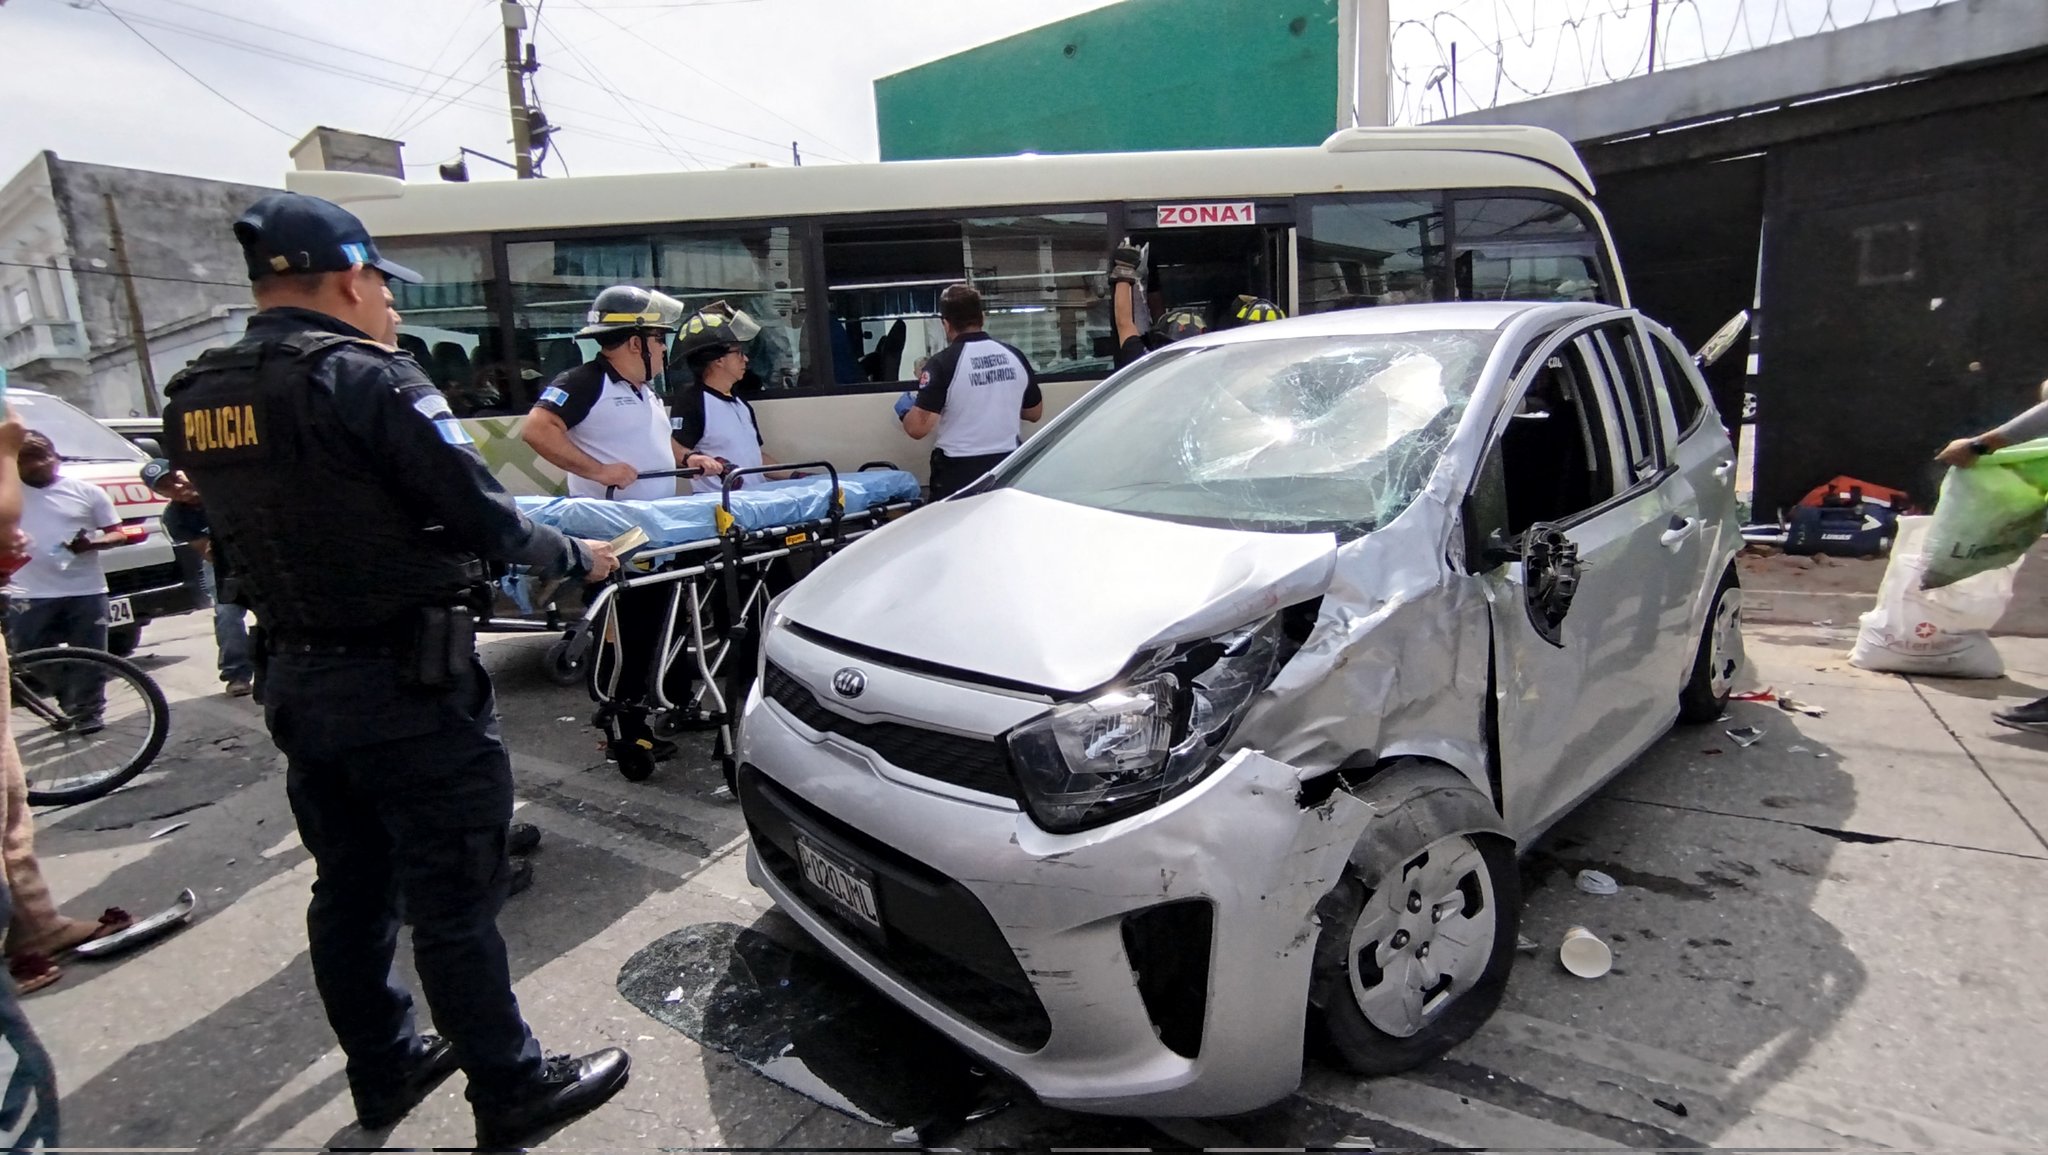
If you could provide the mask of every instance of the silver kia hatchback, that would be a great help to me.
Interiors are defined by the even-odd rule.
[[[768,614],[761,675],[744,713],[739,792],[750,831],[749,876],[847,967],[1049,1104],[1086,1111],[1155,1115],[1235,1114],[1276,1101],[1298,1086],[1307,1031],[1357,1073],[1393,1073],[1438,1055],[1476,1031],[1497,1005],[1516,953],[1518,851],[1681,720],[1717,718],[1741,663],[1734,455],[1692,357],[1666,330],[1631,311],[1596,305],[1463,303],[1379,308],[1263,324],[1171,345],[1102,383],[975,486],[855,543],[782,597]]]

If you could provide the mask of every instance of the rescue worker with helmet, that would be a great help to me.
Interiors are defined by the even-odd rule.
[[[303,841],[318,866],[306,925],[316,986],[343,1051],[359,1124],[370,1130],[393,1126],[458,1066],[466,1072],[479,1147],[508,1146],[606,1100],[627,1081],[629,1056],[613,1047],[577,1058],[545,1055],[520,1014],[496,917],[506,897],[513,784],[488,675],[475,657],[471,606],[487,560],[525,564],[546,573],[601,578],[617,564],[607,544],[571,540],[522,516],[491,475],[442,394],[396,345],[388,279],[421,280],[414,272],[381,257],[362,223],[337,204],[286,192],[259,200],[234,223],[259,309],[238,344],[205,353],[170,383],[164,421],[170,460],[202,490],[228,595],[253,609],[258,627],[258,690],[271,736],[287,759],[287,793]],[[418,970],[440,1037],[415,1030],[412,999],[392,975],[402,899]]]
[[[545,387],[521,426],[521,437],[539,456],[567,472],[569,496],[647,500],[676,495],[674,477],[640,479],[640,474],[714,465],[711,461],[686,462],[682,448],[672,441],[669,409],[656,387],[665,367],[667,337],[681,324],[685,306],[666,295],[633,285],[617,285],[598,293],[575,337],[595,341],[599,351],[589,362],[561,373]]]
[[[735,391],[749,373],[745,345],[761,332],[758,325],[746,314],[719,301],[698,312],[683,325],[675,350],[690,372],[692,384],[677,393],[672,404],[672,436],[679,454],[706,471],[694,481],[695,492],[718,492],[723,484],[719,478],[726,468],[750,469],[777,464],[767,452],[752,405]],[[787,473],[768,473],[771,478],[785,477]]]

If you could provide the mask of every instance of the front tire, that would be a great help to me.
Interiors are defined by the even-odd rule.
[[[1679,720],[1691,724],[1706,724],[1718,720],[1724,711],[1744,659],[1741,629],[1742,592],[1735,569],[1731,566],[1722,577],[1709,610],[1691,675],[1680,695]]]
[[[1365,856],[1355,854],[1339,882],[1316,908],[1321,928],[1313,965],[1311,1003],[1320,1013],[1322,1033],[1342,1066],[1366,1077],[1396,1074],[1436,1058],[1475,1033],[1499,1006],[1512,967],[1519,923],[1519,880],[1512,845],[1502,836],[1487,832],[1453,833],[1425,841],[1428,825],[1391,813],[1360,837]],[[1471,786],[1449,787],[1422,778],[1401,805],[1491,808]]]

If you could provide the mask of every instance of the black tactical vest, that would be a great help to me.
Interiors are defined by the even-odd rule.
[[[260,623],[275,636],[403,631],[419,607],[459,605],[483,572],[476,555],[457,549],[398,499],[405,481],[343,425],[332,393],[311,378],[321,359],[355,338],[307,331],[272,342],[249,341],[204,353],[168,384],[163,437],[170,459],[198,487],[234,598],[254,610]]]

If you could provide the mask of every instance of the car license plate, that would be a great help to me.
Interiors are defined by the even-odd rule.
[[[119,626],[131,624],[135,621],[133,609],[130,599],[122,597],[113,599],[109,602],[108,625],[113,626]]]
[[[874,892],[872,872],[854,865],[816,845],[800,832],[796,838],[797,855],[804,878],[830,899],[842,910],[878,931],[882,928]]]

